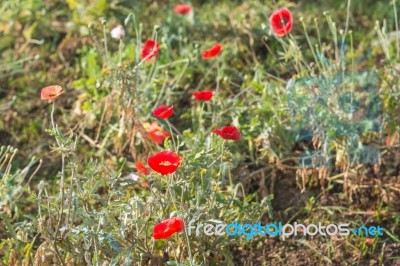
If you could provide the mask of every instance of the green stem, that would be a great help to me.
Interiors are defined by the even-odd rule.
[[[203,115],[204,107],[204,103],[202,103],[200,109],[198,113],[199,125],[199,130],[202,131],[203,129],[203,117],[202,119]]]
[[[167,186],[168,193],[169,193],[176,211],[178,212],[178,208],[176,202],[176,198],[173,194],[171,188],[172,184],[174,184],[173,179],[173,175],[175,174],[171,174],[170,176],[169,174],[168,188]],[[191,248],[188,236],[186,227],[184,227],[185,236],[188,248],[188,252],[190,263],[190,265],[193,265],[192,255]]]
[[[123,64],[122,63],[122,50],[123,42],[121,38],[119,41],[119,65]]]
[[[394,12],[395,22],[396,36],[397,34],[396,39],[396,57],[399,58],[400,49],[399,38],[400,37],[399,34],[399,28],[397,15],[396,0],[393,0]]]
[[[104,40],[105,54],[107,62],[108,64],[109,62],[108,46],[107,40],[107,37],[105,23],[103,23],[103,32]]]
[[[53,245],[56,256],[60,263],[64,266],[65,264],[62,260],[57,247],[57,240],[62,219],[63,215],[64,207],[64,191],[65,169],[65,155],[61,150],[62,160],[61,178],[60,189],[60,193],[61,197],[60,202],[60,210],[58,216],[58,220],[57,224],[53,241]],[[56,140],[57,143],[60,149],[62,147],[57,137],[57,129],[56,125],[54,121],[54,115],[55,105],[54,101],[52,102],[51,119],[52,127]]]
[[[178,148],[175,142],[174,135],[173,130],[172,132],[172,127],[169,121],[167,120],[166,119],[168,127],[170,132],[173,145],[173,148],[176,152],[178,149]]]
[[[220,168],[218,180],[219,182],[222,175],[223,158],[224,150],[225,140],[223,140],[221,148],[221,157]]]

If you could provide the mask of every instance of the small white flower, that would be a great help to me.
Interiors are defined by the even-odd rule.
[[[138,181],[139,180],[139,176],[133,173],[129,173],[129,174],[121,178],[124,179],[126,180],[127,179],[134,181]]]
[[[125,31],[123,27],[124,26],[119,25],[117,26],[111,30],[111,37],[114,39],[120,39],[125,36]]]

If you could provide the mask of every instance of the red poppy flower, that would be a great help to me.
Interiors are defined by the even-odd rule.
[[[222,48],[222,46],[218,43],[214,45],[214,46],[207,50],[203,52],[202,57],[202,59],[208,59],[212,58],[216,56],[221,52]]]
[[[63,90],[61,86],[57,85],[53,85],[41,89],[41,100],[47,100],[51,101],[54,100],[63,93]]]
[[[137,171],[147,176],[148,175],[149,175],[148,169],[146,168],[142,162],[138,162],[137,161],[136,166]]]
[[[150,138],[152,139],[154,143],[159,144],[163,144],[166,138],[170,137],[170,135],[168,131],[164,130],[157,130],[149,132],[149,133]]]
[[[151,139],[152,139],[154,143],[159,144],[163,144],[165,139],[168,137],[170,137],[170,133],[159,126],[157,121],[155,121],[151,123],[151,124],[147,122],[143,124],[143,126]]]
[[[163,175],[165,175],[173,173],[176,171],[180,164],[182,159],[175,152],[171,151],[163,151],[161,152],[149,157],[147,162],[150,167],[155,171]]]
[[[156,239],[166,239],[173,235],[175,233],[182,231],[184,228],[184,223],[182,219],[177,217],[173,217],[162,221],[162,222],[155,225],[153,231],[153,238]]]
[[[160,128],[160,127],[157,121],[153,121],[151,124],[148,122],[146,122],[142,124],[146,131],[146,132],[150,132],[155,130],[159,130]]]
[[[269,17],[270,25],[275,35],[281,37],[287,34],[291,31],[293,22],[293,20],[291,12],[286,8],[282,8],[278,10],[277,10]]]
[[[159,44],[155,41],[151,39],[150,39],[146,41],[142,49],[142,60],[149,61],[158,54],[159,50]]]
[[[213,97],[214,93],[213,91],[199,91],[195,92],[192,92],[192,94],[197,100],[202,101],[207,101],[211,99]]]
[[[229,140],[240,140],[241,138],[241,134],[239,130],[234,126],[225,126],[224,128],[218,129],[213,130],[212,132],[219,135],[220,136],[224,139]]]
[[[192,10],[192,6],[189,4],[179,4],[177,5],[176,5],[174,10],[176,13],[184,15],[190,13]]]
[[[174,107],[172,106],[162,105],[158,107],[153,111],[153,115],[159,118],[164,119],[169,118],[173,113],[173,111]]]

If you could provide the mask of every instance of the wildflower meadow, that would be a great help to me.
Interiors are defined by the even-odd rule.
[[[0,222],[0,265],[155,265],[400,265],[400,2],[396,0],[250,1],[46,0],[5,0],[0,3]]]

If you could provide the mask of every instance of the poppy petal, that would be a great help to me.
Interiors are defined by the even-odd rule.
[[[177,217],[174,217],[167,219],[155,225],[153,229],[153,238],[156,239],[166,239],[173,235],[175,233],[182,231],[184,228],[184,223],[182,219]]]
[[[63,93],[63,90],[61,86],[57,85],[52,85],[41,89],[41,100],[54,100]]]
[[[203,52],[202,57],[202,59],[210,59],[216,56],[220,53],[222,49],[222,45],[218,43],[214,45],[214,46],[207,50]]]
[[[180,165],[182,158],[180,158],[178,154],[172,151],[163,151],[161,152],[149,157],[147,161],[148,164],[153,170],[162,175],[165,175],[173,173],[177,170]]]
[[[143,46],[142,51],[142,60],[147,61],[149,61],[157,55],[159,51],[159,44],[155,41],[151,39],[148,39]]]
[[[173,113],[174,106],[161,105],[153,111],[153,115],[159,118],[164,119],[169,118]]]
[[[177,6],[176,4],[174,11],[178,14],[184,15],[190,13],[192,10],[192,6],[189,4],[178,4]]]
[[[211,99],[213,97],[214,93],[213,91],[199,91],[195,92],[192,92],[192,94],[197,100],[202,101],[207,101]]]
[[[159,144],[163,144],[166,138],[170,137],[170,135],[168,131],[161,129],[163,130],[154,130],[149,132],[149,135],[151,139],[152,139],[154,143]]]
[[[227,126],[220,129],[214,129],[212,132],[219,135],[222,138],[228,140],[240,140],[241,138],[241,134],[239,130],[236,127],[232,126]]]
[[[269,19],[270,24],[271,28],[275,35],[281,37],[287,34],[291,31],[293,22],[293,18],[291,13],[289,9],[285,8],[281,8],[272,13],[272,14]]]
[[[169,137],[170,137],[170,133],[159,126],[157,121],[153,121],[151,124],[148,122],[143,123],[143,126],[148,134],[150,138],[154,143],[159,144],[163,144],[165,139]]]
[[[137,161],[136,166],[137,171],[145,175],[149,175],[148,169],[146,168],[142,162],[138,162]]]

